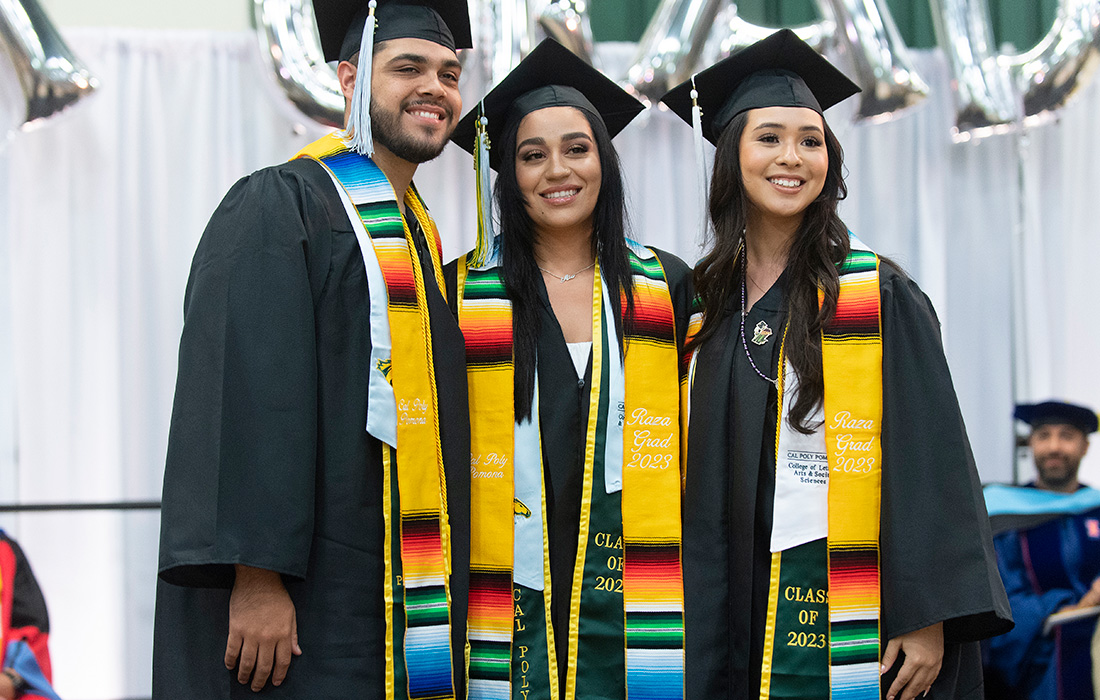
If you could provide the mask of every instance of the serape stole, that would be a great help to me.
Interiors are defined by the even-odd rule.
[[[881,478],[882,361],[878,257],[852,234],[850,254],[838,267],[840,287],[836,314],[822,333],[822,356],[824,380],[824,424],[816,434],[828,463],[827,520],[827,594],[813,593],[815,603],[828,603],[828,645],[830,694],[833,700],[879,699],[880,621],[880,566],[879,545]],[[783,641],[774,639],[785,552],[773,552],[773,557],[760,698],[770,698],[771,669],[783,652]],[[781,411],[776,430],[776,462],[783,434],[790,430],[785,411]],[[690,390],[698,348],[690,353],[685,406],[690,404]],[[804,570],[814,550],[799,549],[798,557],[790,563]],[[777,372],[779,406],[785,407],[784,371]],[[781,333],[780,368],[787,368],[784,349],[786,329]],[[689,343],[701,325],[694,316],[687,335]],[[808,643],[799,646],[816,646],[813,634]]]
[[[882,350],[878,257],[853,236],[851,252],[839,269],[840,291],[835,315],[822,332],[822,354],[824,381],[825,437],[829,468],[828,511],[829,637],[831,697],[835,700],[879,698],[880,624],[881,604],[879,535],[881,506]]]
[[[318,160],[340,184],[357,211],[385,280],[391,345],[395,350],[385,371],[395,399],[396,446],[383,445],[384,491],[395,508],[387,509],[385,542],[387,641],[387,697],[400,697],[395,686],[402,670],[394,651],[399,644],[403,651],[403,668],[410,700],[454,698],[450,641],[449,579],[450,553],[446,503],[446,490],[429,319],[423,270],[411,235],[387,177],[369,157],[354,153],[334,133],[313,143],[298,155]],[[438,289],[445,290],[441,272],[441,248],[438,233],[415,188],[410,187],[404,200],[427,236]],[[400,577],[404,605],[395,613],[393,588]],[[395,638],[394,614],[403,614],[405,619],[403,639]],[[398,532],[394,534],[392,509],[398,510]]]
[[[680,552],[678,370],[675,325],[669,290],[659,260],[647,249],[631,247],[635,315],[624,323],[625,358],[618,372],[623,405],[617,405],[614,378],[620,352],[610,316],[613,312],[597,266],[593,294],[593,361],[578,550],[572,585],[568,677],[559,679],[550,613],[549,547],[545,519],[545,490],[539,510],[543,548],[542,613],[544,657],[537,666],[547,674],[531,697],[558,697],[558,684],[564,683],[566,700],[594,692],[591,688],[578,692],[582,629],[590,626],[581,617],[590,593],[592,562],[586,551],[591,529],[605,518],[611,500],[593,488],[598,464],[608,473],[621,469],[622,580],[615,587],[612,577],[602,578],[605,591],[623,593],[622,618],[626,697],[680,700],[683,696],[683,602]],[[462,259],[459,266],[459,320],[466,339],[471,415],[472,473],[471,592],[469,624],[471,699],[529,697],[512,679],[517,664],[527,684],[527,644],[515,655],[514,637],[524,624],[517,616],[521,592],[529,589],[513,583],[515,558],[514,521],[531,514],[517,496],[518,458],[532,425],[515,423],[511,308],[496,255],[483,267],[475,267],[473,253]],[[536,449],[534,468],[541,480],[541,456]],[[537,379],[533,421],[538,422]],[[598,540],[597,546],[612,548],[616,543]]]

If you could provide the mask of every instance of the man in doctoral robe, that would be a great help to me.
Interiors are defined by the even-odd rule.
[[[1016,406],[1015,417],[1032,426],[1028,441],[1037,471],[1036,480],[1022,487],[988,486],[985,493],[994,530],[999,569],[1010,601],[1016,626],[1012,631],[990,640],[986,653],[991,698],[1002,697],[1022,700],[1093,699],[1090,645],[1096,626],[1096,616],[1058,623],[1066,615],[1050,618],[1059,613],[1086,612],[1100,603],[1100,492],[1078,482],[1079,465],[1088,448],[1089,434],[1097,430],[1097,413],[1086,407],[1055,401],[1041,403]]]
[[[321,139],[290,162],[258,171],[236,183],[213,215],[195,253],[185,297],[185,317],[165,475],[153,663],[153,698],[178,700],[253,697],[343,699],[464,696],[464,654],[469,558],[469,434],[463,341],[443,294],[438,233],[411,181],[418,165],[440,154],[461,114],[459,49],[471,46],[466,2],[382,0],[374,10],[363,0],[314,0],[325,59],[340,61],[336,72],[347,103],[345,131]]]

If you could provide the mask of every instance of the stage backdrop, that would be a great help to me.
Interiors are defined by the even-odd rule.
[[[186,278],[193,250],[208,216],[232,181],[266,164],[284,160],[321,132],[295,115],[268,85],[250,35],[99,30],[67,31],[73,49],[103,82],[98,93],[36,132],[19,135],[0,155],[0,501],[25,503],[154,500],[159,498]],[[900,262],[923,286],[939,311],[949,358],[983,479],[1007,482],[1012,477],[1010,247],[1017,222],[1025,216],[1027,358],[1030,395],[1100,403],[1100,374],[1093,367],[1100,343],[1094,280],[1100,249],[1097,223],[1100,91],[1094,84],[1061,114],[1060,122],[1031,131],[1026,139],[1003,137],[953,146],[948,131],[952,118],[945,62],[938,53],[917,52],[918,67],[934,89],[927,103],[892,123],[852,126],[841,107],[829,116],[846,149],[851,194],[842,211],[846,221],[869,245]],[[0,523],[23,542],[51,605],[56,686],[66,700],[147,697],[158,521],[154,510],[129,513],[47,513],[0,517]],[[635,237],[696,259],[701,226],[688,128],[668,113],[651,112],[617,138],[627,177]],[[472,167],[466,154],[451,146],[440,159],[423,167],[416,178],[443,230],[447,258],[473,245]],[[604,66],[631,61],[631,45],[601,45]],[[1100,484],[1095,455],[1085,476]]]

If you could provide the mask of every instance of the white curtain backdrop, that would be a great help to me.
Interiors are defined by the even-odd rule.
[[[68,29],[67,41],[103,84],[97,94],[37,131],[18,135],[0,156],[0,503],[86,502],[159,499],[184,292],[191,255],[207,218],[232,182],[252,170],[287,158],[322,131],[303,121],[270,86],[250,34],[175,33]],[[1023,398],[1059,397],[1100,405],[1100,375],[1093,370],[1100,334],[1092,275],[1100,250],[1094,203],[1100,198],[1094,164],[1100,162],[1100,91],[1095,82],[1061,113],[1059,122],[1031,130],[1025,140],[1009,136],[955,146],[948,137],[952,114],[945,63],[937,53],[917,53],[917,65],[934,90],[926,103],[890,123],[851,125],[840,107],[828,116],[846,149],[851,195],[841,211],[850,227],[875,249],[901,263],[925,288],[940,314],[949,359],[981,473],[986,481],[1012,479],[1014,429],[1011,420],[1014,352],[1028,362],[1018,391]],[[148,696],[158,519],[156,512],[7,514],[0,524],[24,543],[50,605],[56,686],[66,700],[97,700]],[[617,139],[631,195],[634,237],[695,260],[701,224],[689,128],[670,114],[652,111]],[[416,181],[441,225],[448,259],[472,246],[474,225],[472,166],[466,154],[451,146],[440,159],[422,167]],[[1025,309],[1011,307],[1011,244],[1023,220]],[[605,44],[599,48],[605,67],[630,61],[631,46]],[[1100,484],[1100,460],[1094,454],[1084,476]],[[1025,329],[1026,346],[1013,351],[1012,324]]]

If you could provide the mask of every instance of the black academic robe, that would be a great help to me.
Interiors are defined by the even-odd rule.
[[[940,340],[938,322],[927,298],[916,285],[891,264],[882,264],[880,274],[883,345],[883,455],[880,540],[883,650],[888,639],[942,621],[946,640],[943,667],[928,698],[982,698],[982,676],[978,640],[1011,628],[1010,610],[997,571],[982,492]],[[775,482],[775,430],[779,411],[776,387],[758,376],[746,357],[740,329],[740,294],[724,309],[719,330],[700,349],[693,383],[684,510],[684,548],[686,619],[686,698],[758,698],[771,564],[770,543]],[[781,330],[786,319],[783,276],[751,309],[744,323],[748,336],[762,319],[776,332],[765,346],[749,345],[756,366],[773,379],[777,376]],[[884,693],[901,663],[883,678]]]
[[[168,700],[256,697],[223,665],[234,563],[280,572],[295,606],[301,656],[293,658],[285,682],[277,688],[269,684],[259,695],[272,698],[383,699],[386,624],[383,599],[383,472],[380,441],[365,433],[370,339],[368,285],[359,245],[338,193],[325,170],[314,161],[298,160],[259,171],[235,184],[212,217],[195,254],[187,289],[177,384],[164,481],[161,542],[154,637],[153,698]],[[469,441],[464,347],[459,329],[433,277],[427,249],[420,240],[419,250],[428,297],[452,542],[452,661],[457,697],[464,697],[464,656],[469,550]]]
[[[561,329],[550,303],[544,282],[540,278],[538,291],[542,303],[537,348],[537,368],[539,388],[539,420],[542,443],[552,590],[552,616],[560,677],[565,679],[568,654],[568,637],[571,590],[577,551],[592,367],[591,356],[583,379],[579,378]],[[655,248],[666,275],[675,317],[678,348],[683,347],[693,294],[691,269],[675,255]],[[452,261],[445,269],[453,307],[456,265]],[[618,299],[612,301],[620,313]]]

